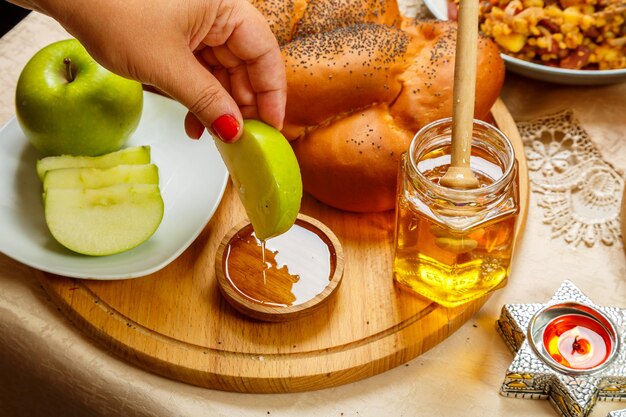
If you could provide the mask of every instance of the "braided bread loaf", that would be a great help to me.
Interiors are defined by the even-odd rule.
[[[281,46],[287,72],[288,91],[286,115],[283,133],[290,140],[300,163],[305,191],[328,205],[341,209],[356,212],[384,211],[394,207],[396,178],[400,158],[416,132],[427,123],[451,115],[453,90],[456,25],[450,22],[402,22],[395,2],[382,0],[295,0],[263,2],[259,0],[256,5],[268,19]],[[479,40],[477,86],[475,117],[484,119],[499,94],[504,78],[504,66],[496,46],[484,37]]]

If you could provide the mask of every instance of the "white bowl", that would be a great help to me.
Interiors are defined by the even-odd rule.
[[[505,62],[507,70],[530,78],[554,83],[576,85],[596,85],[618,83],[626,80],[626,69],[604,70],[578,70],[564,69],[547,66],[526,61],[503,54],[500,54]],[[428,9],[437,19],[444,20],[448,20],[447,9],[447,0],[423,0]]]
[[[149,240],[130,250],[119,254],[100,257],[85,256],[69,251],[54,240],[46,226],[41,196],[42,186],[36,174],[36,160],[42,156],[28,142],[15,117],[0,129],[0,252],[31,267],[47,272],[69,277],[105,280],[136,278],[158,271],[178,257],[200,234],[216,210],[224,192],[228,178],[228,173],[212,138],[206,133],[200,141],[189,140],[184,131],[184,119],[187,111],[183,106],[174,101],[152,93],[144,93],[144,107],[140,124],[128,142],[128,146],[150,145],[154,162],[159,168],[160,187],[165,206],[165,213],[159,228]]]

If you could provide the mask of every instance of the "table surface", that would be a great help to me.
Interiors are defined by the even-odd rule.
[[[515,399],[499,396],[499,389],[513,356],[495,330],[495,322],[504,303],[546,303],[564,280],[569,279],[598,305],[626,307],[626,264],[622,244],[568,245],[562,237],[553,237],[550,225],[545,222],[538,194],[532,192],[526,231],[512,269],[509,284],[493,295],[483,308],[458,331],[430,351],[390,371],[355,383],[313,392],[269,395],[241,394],[208,390],[165,379],[123,362],[82,334],[57,310],[28,267],[0,254],[0,416],[36,416],[40,415],[89,416],[121,415],[164,416],[357,416],[549,416],[558,415],[547,401]],[[517,121],[545,115],[557,110],[572,109],[600,151],[603,159],[622,174],[626,166],[626,154],[621,143],[626,126],[626,83],[612,86],[582,88],[546,84],[508,74],[502,97]],[[69,37],[51,18],[33,13],[0,40],[0,126],[14,116],[13,100],[16,82],[22,67],[36,51],[52,41]],[[626,408],[626,403],[597,402],[591,417],[605,416],[613,410]]]

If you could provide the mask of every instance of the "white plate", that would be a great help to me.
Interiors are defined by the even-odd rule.
[[[165,206],[163,220],[155,234],[147,241],[135,248],[123,253],[104,257],[93,257],[80,255],[66,249],[56,242],[49,232],[44,217],[41,194],[42,185],[36,174],[36,160],[42,156],[28,143],[15,117],[0,130],[0,251],[13,259],[40,270],[69,277],[108,280],[141,277],[159,270],[174,260],[190,245],[203,229],[217,208],[225,189],[228,173],[210,135],[205,133],[199,142],[186,137],[183,125],[186,109],[177,102],[152,93],[144,93],[144,106],[142,118],[138,128],[126,146],[151,145],[152,161],[159,167],[160,187]]]
[[[534,79],[561,84],[580,85],[596,85],[618,83],[626,80],[626,69],[606,70],[576,70],[556,68],[538,64],[518,59],[505,54],[501,54],[508,70],[515,73]],[[447,0],[423,0],[425,4],[430,11],[437,19],[444,20],[448,20],[447,9]]]

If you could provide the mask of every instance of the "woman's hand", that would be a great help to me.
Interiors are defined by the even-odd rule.
[[[190,110],[185,122],[186,133],[193,138],[199,138],[205,126],[226,142],[235,141],[241,134],[242,118],[258,118],[281,130],[285,111],[286,95],[285,69],[278,45],[263,16],[245,0],[188,0],[184,1],[158,0],[143,1],[137,0],[11,0],[16,4],[44,12],[57,20],[82,43],[96,60],[113,72],[155,87],[179,101]]]

